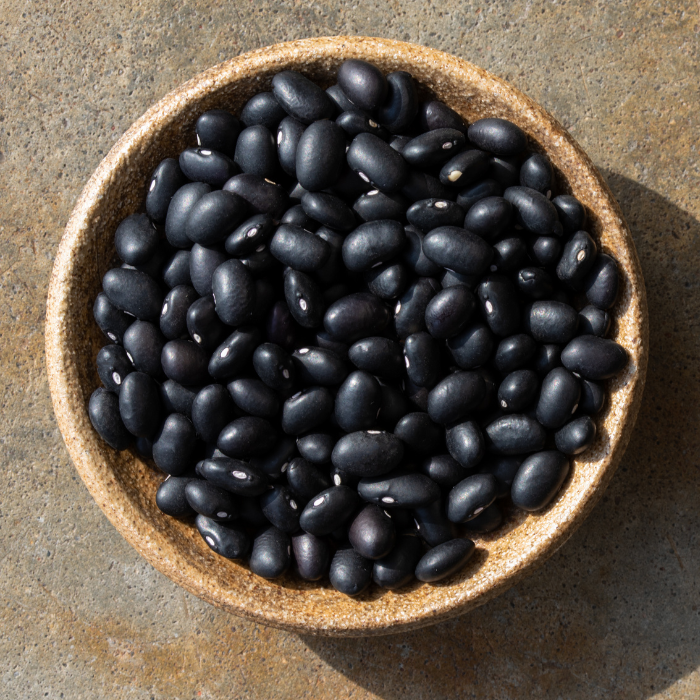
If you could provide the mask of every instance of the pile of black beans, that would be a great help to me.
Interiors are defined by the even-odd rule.
[[[270,91],[251,97],[238,118],[223,109],[202,113],[195,126],[197,145],[159,163],[146,187],[145,212],[127,216],[117,228],[114,247],[123,264],[108,271],[94,306],[94,319],[112,343],[99,350],[96,366],[103,385],[90,396],[89,413],[94,429],[117,451],[133,446],[167,475],[156,493],[157,506],[170,517],[191,517],[208,546],[225,558],[248,558],[251,571],[272,580],[293,566],[301,578],[316,581],[328,574],[335,589],[354,596],[374,582],[388,588],[443,579],[461,569],[476,549],[469,535],[497,530],[503,519],[502,505],[536,512],[549,504],[567,478],[571,458],[591,446],[605,398],[604,382],[626,367],[627,351],[606,337],[618,291],[618,267],[585,230],[585,208],[572,196],[558,193],[548,157],[530,150],[523,130],[502,118],[485,118],[468,125],[443,102],[419,99],[411,74],[401,71],[385,75],[369,63],[350,59],[339,67],[336,84],[325,90],[295,71],[276,74]]]

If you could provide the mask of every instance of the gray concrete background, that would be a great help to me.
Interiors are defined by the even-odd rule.
[[[698,425],[700,332],[700,229],[699,88],[700,4],[696,2],[513,1],[419,2],[182,1],[19,3],[0,0],[0,402],[3,411],[0,426],[0,676],[5,697],[145,700],[207,698],[554,698],[696,698],[700,696],[699,526],[700,432]],[[87,178],[123,131],[157,99],[201,70],[246,50],[289,39],[332,34],[364,34],[412,41],[454,53],[502,76],[541,103],[568,127],[606,176],[632,228],[646,278],[651,322],[651,355],[644,403],[628,452],[606,496],[576,535],[542,569],[495,601],[458,620],[409,634],[366,640],[305,638],[244,622],[205,605],[153,570],[121,539],[91,499],[70,462],[53,418],[43,361],[43,320],[48,278],[63,226]]]

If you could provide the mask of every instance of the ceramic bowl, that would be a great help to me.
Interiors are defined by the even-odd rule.
[[[543,108],[505,82],[474,65],[444,53],[408,43],[362,37],[332,37],[284,43],[250,52],[203,72],[160,100],[123,135],[89,180],[69,220],[55,260],[48,299],[46,327],[47,368],[56,417],[70,455],[87,488],[113,525],[142,556],[176,583],[215,606],[254,621],[304,633],[343,636],[377,635],[420,627],[464,613],[503,592],[551,556],[581,524],[606,487],[628,443],[641,400],[647,360],[647,313],[643,280],[633,241],[619,208],[603,178],[574,139]],[[617,258],[621,273],[621,295],[614,309],[611,337],[626,348],[631,359],[624,372],[608,384],[609,399],[604,413],[597,418],[598,436],[592,448],[575,460],[568,480],[553,503],[540,514],[513,513],[495,534],[476,538],[477,552],[462,572],[436,585],[412,585],[393,593],[374,586],[354,599],[335,591],[328,582],[307,583],[288,575],[274,581],[263,580],[238,563],[219,557],[207,547],[193,525],[164,516],[155,505],[155,492],[163,477],[131,452],[114,452],[93,431],[87,413],[88,398],[99,383],[94,358],[105,340],[92,319],[91,307],[114,257],[113,235],[120,220],[143,207],[147,177],[162,158],[175,155],[194,142],[193,126],[199,113],[212,108],[226,108],[237,114],[250,96],[269,87],[274,74],[294,68],[325,86],[332,84],[339,64],[348,57],[368,60],[384,71],[408,70],[424,93],[444,101],[470,122],[486,116],[500,116],[518,124],[529,136],[534,148],[546,153],[552,161],[561,190],[575,195],[589,209],[589,229],[603,250]]]

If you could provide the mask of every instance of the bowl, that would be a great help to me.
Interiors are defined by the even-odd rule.
[[[212,605],[254,621],[302,633],[341,636],[358,636],[384,634],[420,627],[461,614],[503,592],[550,557],[585,519],[609,482],[629,440],[641,401],[647,363],[648,325],[644,283],[631,235],[610,189],[579,145],[543,108],[504,81],[463,60],[429,48],[391,40],[359,37],[330,37],[283,43],[247,53],[203,72],[163,98],[130,127],[91,176],[70,217],[55,260],[48,297],[46,325],[46,362],[56,419],[73,462],[95,501],[126,540],[160,572]],[[220,557],[208,548],[193,525],[164,516],[155,505],[155,492],[163,477],[130,451],[116,452],[105,444],[89,424],[87,401],[99,383],[94,360],[104,340],[92,317],[92,305],[114,257],[113,235],[120,220],[143,207],[146,180],[160,160],[194,144],[194,122],[201,111],[223,107],[237,114],[250,96],[268,88],[275,73],[294,68],[327,87],[343,59],[366,59],[385,71],[410,70],[423,93],[445,102],[470,122],[486,116],[504,117],[520,126],[528,135],[534,148],[546,153],[552,161],[561,189],[576,196],[588,208],[590,232],[603,250],[617,258],[621,274],[621,296],[613,311],[611,337],[627,349],[630,360],[625,370],[608,384],[609,400],[598,420],[598,435],[592,448],[573,460],[569,478],[552,504],[542,514],[513,513],[496,533],[475,538],[478,550],[463,571],[436,585],[416,584],[392,593],[373,586],[355,599],[334,591],[329,582],[307,583],[289,575],[270,582],[257,577],[243,565]]]

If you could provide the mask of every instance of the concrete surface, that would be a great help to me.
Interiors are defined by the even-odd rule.
[[[563,698],[696,698],[700,696],[699,495],[700,218],[699,93],[700,4],[693,2],[516,1],[364,2],[237,1],[101,3],[82,0],[60,3],[0,1],[0,377],[2,489],[0,495],[0,677],[5,697],[86,699],[299,698]],[[64,223],[88,176],[121,133],[154,101],[198,71],[248,49],[298,37],[346,33],[378,35],[422,43],[460,55],[513,82],[555,114],[573,133],[607,177],[631,225],[646,278],[651,321],[651,357],[645,399],[630,447],[610,490],[583,527],[542,569],[505,595],[465,617],[412,634],[368,640],[333,640],[300,637],[247,623],[217,611],[185,593],[142,561],[108,524],[76,475],[54,422],[43,365],[43,319],[48,276]]]

